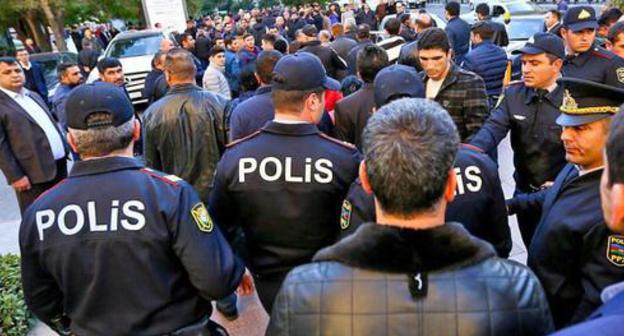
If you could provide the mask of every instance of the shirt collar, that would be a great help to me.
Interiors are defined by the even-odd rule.
[[[70,177],[92,175],[127,169],[139,169],[145,166],[138,160],[132,157],[118,156],[113,156],[109,157],[87,160],[77,161],[72,168],[70,173]]]
[[[28,89],[22,88],[20,92],[17,92],[0,87],[0,90],[6,94],[14,100],[20,97],[26,96],[27,90]]]
[[[579,177],[594,172],[604,169],[604,166],[601,166],[587,170],[583,170],[577,165],[575,165],[576,168],[579,172]]]
[[[269,122],[261,129],[266,132],[287,135],[297,135],[295,136],[318,134],[319,132],[318,128],[314,125],[306,122],[296,123],[284,123],[284,121],[278,121],[274,120]]]

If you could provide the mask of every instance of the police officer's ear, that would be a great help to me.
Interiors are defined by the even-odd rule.
[[[455,171],[453,167],[452,166],[450,170],[449,170],[446,184],[443,196],[445,201],[448,203],[452,202],[455,196],[456,185],[457,185],[456,175]]]
[[[74,153],[78,153],[78,149],[74,139],[71,132],[72,131],[68,131],[66,135],[67,142]]]
[[[359,167],[359,176],[362,187],[364,191],[368,194],[373,194],[373,191],[370,184],[367,173],[366,168],[366,164],[364,160],[362,160]]]
[[[619,233],[624,234],[624,184],[620,183],[615,183],[611,188],[611,192],[612,208],[611,229]]]
[[[132,136],[132,140],[136,142],[137,141],[140,139],[141,131],[141,126],[140,122],[136,119],[134,119],[134,123]]]

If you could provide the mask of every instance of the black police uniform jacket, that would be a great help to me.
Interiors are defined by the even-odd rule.
[[[511,213],[515,213],[518,209],[541,212],[541,219],[528,250],[528,264],[540,279],[548,298],[555,323],[558,328],[584,319],[601,304],[600,293],[603,288],[624,279],[624,236],[611,233],[604,222],[601,209],[599,186],[602,170],[591,171],[579,177],[577,167],[567,164],[556,179],[553,186],[548,190],[512,199],[508,204]]]
[[[508,258],[512,245],[512,241],[505,204],[505,200],[496,164],[486,155],[475,150],[468,145],[462,144],[458,152],[454,169],[457,177],[457,186],[454,200],[447,207],[446,216],[447,220],[462,223],[471,234],[492,244],[499,257]],[[354,233],[362,223],[376,221],[374,201],[373,195],[368,194],[363,190],[359,178],[351,186],[341,211],[341,236],[345,237]]]
[[[542,288],[534,274],[526,267],[516,262],[497,258],[490,244],[472,236],[459,224],[451,222],[434,228],[419,230],[399,228],[373,223],[364,224],[352,235],[316,253],[313,263],[294,268],[286,278],[276,299],[267,332],[270,336],[293,335],[421,335],[425,336],[448,335],[545,335],[553,330],[553,324]]]
[[[265,275],[286,272],[296,266],[310,261],[316,251],[335,242],[339,231],[339,217],[341,204],[350,185],[356,178],[361,154],[351,145],[344,144],[319,132],[314,124],[287,124],[271,121],[259,131],[237,142],[232,143],[219,163],[209,204],[210,212],[216,221],[226,232],[231,233],[233,228],[240,226],[244,230],[250,265],[256,274]]]
[[[583,53],[576,55],[571,55],[567,56],[562,69],[562,73],[566,77],[580,78],[621,88],[624,88],[624,60],[610,51],[596,45],[594,45],[591,49]]]
[[[213,225],[205,207],[191,186],[177,177],[147,169],[135,159],[123,157],[113,157],[76,162],[69,177],[45,193],[30,206],[24,216],[19,235],[22,260],[22,279],[26,304],[35,316],[52,327],[63,313],[71,320],[71,331],[78,335],[162,335],[193,323],[211,314],[211,300],[225,297],[234,291],[240,282],[244,269],[217,227]]]
[[[551,93],[539,94],[534,89],[526,87],[523,83],[516,83],[508,87],[504,92],[504,96],[498,106],[493,110],[481,129],[473,138],[470,143],[486,152],[496,148],[502,139],[510,132],[511,144],[514,154],[514,178],[517,190],[525,193],[535,191],[546,181],[553,181],[565,164],[565,152],[561,138],[561,127],[556,124],[556,120],[560,113],[564,89],[558,85]]]

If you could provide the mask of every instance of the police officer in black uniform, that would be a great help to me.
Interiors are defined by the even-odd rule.
[[[139,123],[134,119],[132,103],[117,87],[106,83],[84,85],[74,90],[67,100],[68,142],[83,160],[75,163],[69,177],[38,198],[25,214],[20,229],[20,244],[22,259],[22,279],[26,303],[37,318],[57,330],[82,335],[213,335],[221,327],[208,319],[212,311],[210,300],[224,297],[237,288],[244,274],[244,266],[236,257],[192,187],[179,178],[146,168],[132,156],[132,148],[140,133]]]
[[[457,179],[456,195],[454,200],[449,204],[446,213],[447,218],[451,221],[456,221],[463,224],[470,233],[491,243],[495,248],[499,257],[507,258],[513,245],[509,228],[504,196],[496,165],[489,157],[473,146],[462,144],[459,149],[454,167]],[[403,97],[424,98],[424,84],[413,68],[402,65],[393,65],[380,71],[375,79],[375,99],[377,108]],[[346,236],[354,232],[363,223],[376,221],[373,195],[366,194],[358,178],[351,186],[347,197],[343,203],[341,214],[341,236]]]
[[[218,164],[214,187],[209,202],[210,213],[224,230],[230,232],[232,228],[241,225],[244,231],[249,258],[248,263],[253,273],[260,300],[267,311],[271,311],[273,300],[285,276],[293,267],[309,262],[317,250],[335,242],[339,231],[340,207],[350,185],[356,178],[361,156],[354,146],[339,141],[320,133],[316,126],[324,110],[324,89],[339,90],[339,83],[326,76],[324,67],[316,56],[305,52],[300,52],[282,57],[274,68],[272,98],[275,109],[275,119],[269,122],[260,130],[245,138],[231,144]]]
[[[567,77],[580,78],[621,88],[624,88],[624,60],[613,53],[599,46],[595,42],[598,25],[595,12],[593,8],[589,6],[572,7],[566,11],[561,30],[561,35],[565,41],[567,54],[563,69],[563,74]]]
[[[563,145],[560,138],[561,128],[556,122],[563,97],[563,88],[556,83],[556,79],[559,77],[565,53],[563,41],[557,36],[547,33],[536,33],[523,48],[517,51],[522,61],[523,80],[512,84],[503,91],[503,96],[482,127],[469,143],[488,153],[494,150],[510,131],[511,135],[511,144],[514,154],[514,178],[516,186],[515,194],[538,192],[546,182],[552,182],[566,163]],[[518,212],[517,217],[521,234],[525,245],[528,246],[539,219],[535,212]]]
[[[604,287],[624,279],[624,258],[620,258],[621,237],[611,232],[605,223],[601,209],[599,185],[604,166],[603,155],[610,119],[624,101],[624,90],[581,79],[563,78],[562,82],[566,90],[560,116],[556,122],[563,127],[562,136],[568,162],[549,189],[528,195],[521,195],[508,202],[509,212],[513,213],[520,209],[541,213],[541,218],[528,251],[528,265],[536,274],[544,287],[557,328],[581,321],[600,305],[600,292]]]

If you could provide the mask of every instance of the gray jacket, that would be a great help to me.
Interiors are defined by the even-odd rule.
[[[449,223],[429,230],[413,230],[368,223],[363,225],[352,235],[318,252],[314,258],[314,263],[301,266],[291,271],[285,280],[275,302],[267,335],[507,335],[543,335],[553,331],[552,319],[542,288],[534,274],[526,267],[518,263],[497,258],[491,245],[470,235],[459,223]]]

